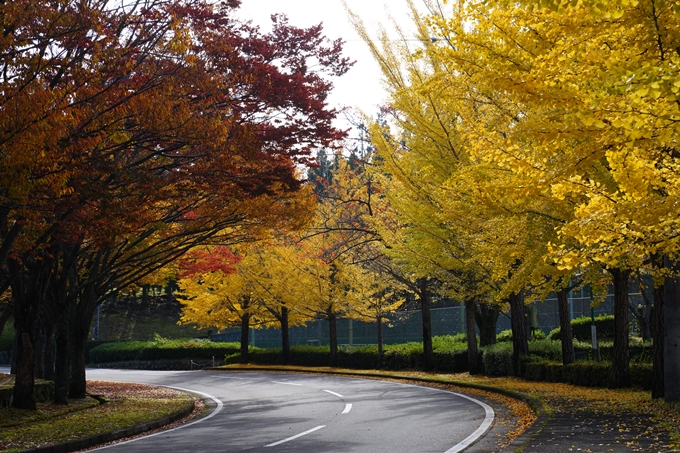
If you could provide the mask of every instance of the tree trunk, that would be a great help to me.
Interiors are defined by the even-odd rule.
[[[282,349],[282,359],[284,364],[288,364],[290,360],[290,352],[289,329],[288,320],[289,316],[289,312],[287,306],[281,306],[281,321]]]
[[[62,321],[57,327],[55,334],[56,355],[55,360],[54,393],[54,400],[55,404],[68,404],[68,396],[71,358],[69,344],[69,333],[68,324]]]
[[[472,375],[481,374],[483,371],[481,357],[478,350],[477,343],[477,339],[475,325],[476,304],[474,300],[469,300],[465,302],[465,316],[467,341],[468,363],[469,373]]]
[[[497,343],[496,338],[497,322],[500,311],[489,304],[483,303],[476,303],[475,320],[480,332],[480,346],[482,347]]]
[[[381,369],[382,367],[384,357],[383,338],[383,323],[382,316],[378,316],[376,319],[377,329],[377,335],[378,357],[378,364]]]
[[[652,347],[653,363],[652,386],[652,398],[664,398],[664,313],[665,315],[663,292],[664,294],[664,285],[657,286],[655,284],[653,294],[654,299],[652,313],[652,331],[653,343]]]
[[[249,332],[250,314],[247,313],[241,316],[241,329],[240,352],[240,363],[245,364],[249,363]]]
[[[1,337],[7,322],[11,317],[12,313],[10,307],[6,306],[0,315],[0,337]]]
[[[24,409],[37,410],[36,401],[34,396],[35,382],[33,371],[33,364],[34,360],[33,351],[33,346],[28,332],[21,332],[19,354],[17,364],[17,373],[16,373],[12,407],[20,409]]]
[[[521,356],[529,356],[527,326],[526,308],[524,304],[523,290],[518,294],[513,293],[509,298],[511,313],[511,326],[513,341],[513,354],[512,358],[513,372],[515,376],[521,376]]]
[[[432,368],[432,355],[433,351],[432,340],[431,314],[430,310],[431,306],[431,297],[429,292],[427,279],[421,278],[423,279],[419,279],[419,294],[421,302],[422,325],[423,345],[423,370],[428,371]]]
[[[41,312],[50,278],[51,262],[50,258],[44,258],[38,262],[26,264],[24,269],[19,270],[20,264],[12,259],[7,264],[13,268],[17,275],[12,285],[12,304],[15,329],[15,334],[18,339],[18,344],[15,382],[12,407],[35,410],[37,405],[34,396],[35,377],[34,372],[34,351],[33,347],[38,329],[37,323]]]
[[[71,365],[71,373],[69,385],[69,398],[80,399],[87,397],[85,358],[85,354],[86,346],[89,335],[89,323],[85,326],[76,326],[75,330],[75,334],[70,337]]]
[[[573,334],[571,325],[568,295],[569,291],[566,287],[557,292],[558,308],[560,328],[560,334],[563,365],[567,365],[575,362],[575,356],[573,340]]]
[[[331,367],[337,367],[337,353],[338,349],[337,332],[337,318],[334,312],[330,308],[327,313],[329,324],[329,344],[330,354],[329,359]]]
[[[616,269],[609,270],[613,278],[614,290],[614,322],[615,326],[614,333],[614,342],[612,358],[612,367],[609,379],[609,388],[619,388],[630,387],[631,383],[629,364],[629,334],[628,311],[628,284],[630,272],[626,270]]]
[[[664,343],[663,347],[664,361],[664,382],[670,385],[664,385],[664,401],[676,403],[680,401],[680,361],[680,276],[674,277],[667,277],[664,283],[663,302],[664,312],[663,316],[664,322]],[[680,272],[680,264],[676,262],[671,262],[667,257],[664,260],[665,267],[670,268],[675,272]]]
[[[78,399],[85,398],[87,394],[86,372],[85,355],[87,342],[91,335],[90,328],[96,312],[96,308],[99,303],[99,296],[101,289],[92,284],[88,284],[81,292],[77,302],[72,298],[64,302],[64,306],[69,307],[69,313],[73,321],[69,330],[71,334],[69,340],[69,344],[71,352],[71,373],[69,387],[69,397]],[[97,272],[96,268],[92,273]]]
[[[38,327],[33,346],[34,362],[34,377],[38,379],[45,379],[45,366],[44,357],[46,338],[47,333],[45,327],[46,321],[42,315],[38,325]]]
[[[55,353],[54,334],[56,323],[53,322],[48,325],[48,330],[46,333],[46,342],[44,346],[43,356],[44,375],[44,379],[54,381],[55,373]]]

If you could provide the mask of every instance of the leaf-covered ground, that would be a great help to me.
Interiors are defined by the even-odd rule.
[[[616,389],[590,388],[558,383],[534,382],[512,377],[496,378],[458,374],[445,376],[458,381],[504,388],[532,396],[545,402],[552,413],[552,419],[540,435],[525,448],[524,453],[548,451],[554,452],[567,451],[601,452],[618,451],[645,452],[671,452],[680,449],[680,438],[678,431],[680,424],[680,407],[651,399],[650,392],[633,389]]]
[[[0,451],[7,452],[17,451],[38,446],[58,443],[133,426],[137,424],[155,420],[177,412],[194,403],[194,399],[183,393],[165,388],[136,384],[88,381],[88,393],[106,399],[106,403],[100,405],[99,400],[89,396],[81,400],[72,400],[68,406],[60,406],[49,403],[38,403],[38,411],[31,411],[8,408],[0,408]]]

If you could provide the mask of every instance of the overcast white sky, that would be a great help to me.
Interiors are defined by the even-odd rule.
[[[239,16],[250,19],[267,31],[270,23],[270,15],[276,13],[285,13],[293,26],[306,27],[323,22],[325,35],[331,39],[341,38],[346,41],[344,54],[357,61],[346,75],[334,80],[334,91],[329,101],[332,106],[348,106],[358,108],[371,116],[377,114],[377,106],[383,103],[386,96],[380,81],[381,73],[372,56],[351,25],[342,4],[341,0],[242,0]],[[387,11],[401,23],[410,24],[406,2],[402,0],[391,0],[388,7],[386,0],[345,0],[349,8],[361,17],[369,29],[380,23],[388,24]]]

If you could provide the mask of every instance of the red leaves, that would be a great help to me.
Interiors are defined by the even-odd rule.
[[[191,278],[203,274],[216,271],[220,271],[227,275],[236,272],[236,265],[241,261],[241,257],[232,253],[229,247],[223,246],[218,246],[209,248],[193,250],[180,259],[179,264],[181,272],[178,278]]]

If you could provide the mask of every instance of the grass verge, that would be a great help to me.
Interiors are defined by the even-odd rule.
[[[189,395],[170,389],[138,384],[116,383],[88,381],[88,392],[99,398],[88,397],[81,400],[74,400],[67,406],[60,406],[49,403],[39,403],[37,412],[10,408],[0,408],[0,452],[14,452],[44,445],[51,445],[132,427],[139,424],[157,420],[169,416],[193,406],[195,400]],[[105,400],[105,404],[100,404],[100,400]]]

